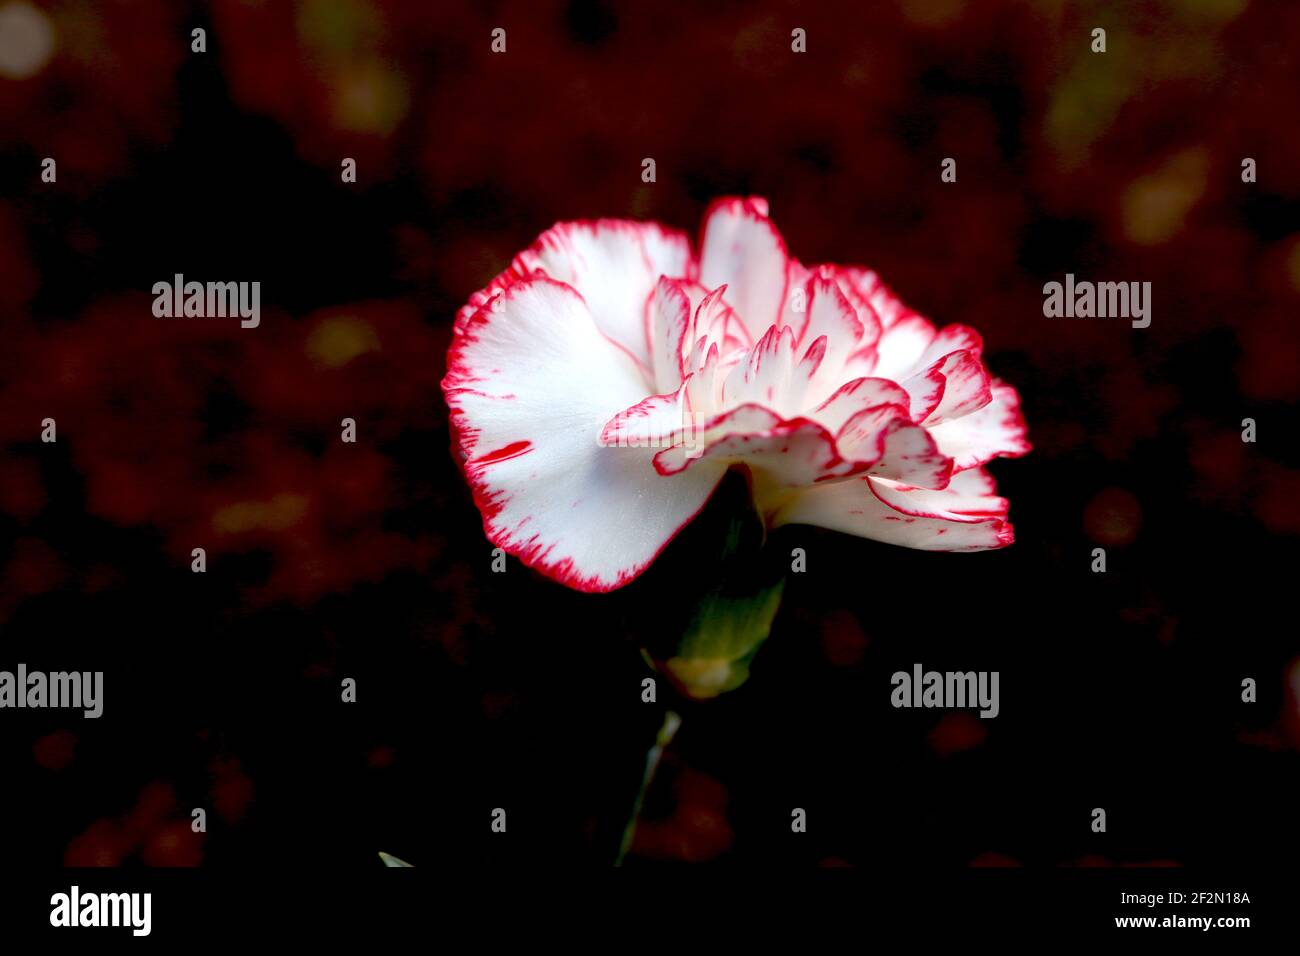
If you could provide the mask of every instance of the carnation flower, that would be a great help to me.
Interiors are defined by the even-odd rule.
[[[1023,456],[1030,448],[1015,389],[989,376],[978,333],[962,324],[937,327],[901,302],[870,269],[829,265],[805,266],[790,256],[761,198],[717,200],[705,216],[698,257],[684,234],[655,224],[614,220],[562,223],[549,230],[458,312],[443,383],[459,454],[490,541],[552,578],[583,591],[609,591],[635,579],[703,507],[729,468],[745,470],[756,510],[769,528],[801,522],[921,550],[977,551],[1003,547],[1014,540],[1006,503],[984,465],[997,456]]]

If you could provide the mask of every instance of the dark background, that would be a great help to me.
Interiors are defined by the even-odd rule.
[[[989,368],[1021,390],[1034,453],[992,466],[1018,532],[1013,548],[976,555],[923,554],[811,529],[782,529],[769,547],[808,550],[747,685],[717,701],[689,706],[648,801],[632,864],[678,861],[864,866],[1287,863],[1295,857],[1300,675],[1293,606],[1300,467],[1295,410],[1300,393],[1300,130],[1295,126],[1300,8],[1284,3],[1037,3],[695,4],[322,2],[45,5],[36,17],[56,45],[30,76],[0,75],[0,669],[105,670],[105,716],[94,722],[62,712],[0,711],[4,865],[377,866],[381,848],[421,866],[608,864],[666,704],[641,704],[638,635],[677,614],[672,574],[709,546],[707,521],[683,534],[640,581],[608,597],[573,593],[512,562],[501,576],[451,452],[439,384],[453,311],[553,221],[602,216],[656,219],[690,231],[717,194],[761,194],[800,260],[866,263],[936,323],[969,322],[985,335]],[[891,709],[889,675],[913,665],[1001,671],[1001,715]],[[261,281],[263,321],[153,318],[149,287],[178,271],[195,280]],[[1041,286],[1064,276],[1153,283],[1153,321],[1044,319]],[[488,831],[492,807],[508,810],[508,835]],[[191,808],[208,809],[209,833],[190,833]],[[207,548],[207,574],[189,572],[190,548]],[[358,183],[339,182],[341,157],[358,160]],[[343,416],[357,419],[358,443],[338,441]],[[1089,52],[1093,26],[1108,29],[1108,52]],[[57,419],[58,443],[39,443],[42,418]],[[791,808],[807,809],[808,833],[790,833]],[[508,53],[490,54],[493,27],[507,28]],[[58,183],[39,181],[43,157],[58,159]],[[1091,833],[1091,808],[1107,809],[1108,833]],[[343,678],[358,680],[358,703],[339,702]],[[808,53],[790,52],[792,28],[807,29]],[[957,159],[958,182],[940,182],[941,159]],[[1241,702],[1242,678],[1258,680],[1259,702]],[[189,51],[192,28],[207,29],[207,53]],[[1244,417],[1258,421],[1258,443],[1239,440]],[[1245,156],[1258,160],[1258,183],[1240,181]],[[1107,573],[1089,571],[1097,546],[1108,549]],[[641,183],[644,157],[656,158],[657,183]]]

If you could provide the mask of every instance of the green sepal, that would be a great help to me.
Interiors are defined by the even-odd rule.
[[[755,511],[744,475],[728,473],[706,510],[665,558],[673,565],[654,580],[655,632],[643,639],[643,655],[652,666],[670,678],[679,691],[691,698],[708,699],[740,686],[749,676],[751,662],[768,635],[781,602],[787,565],[766,548],[766,526]]]

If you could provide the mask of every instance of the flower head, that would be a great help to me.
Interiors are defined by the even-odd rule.
[[[1020,456],[1030,450],[1015,388],[991,378],[981,359],[982,342],[975,330],[956,324],[939,329],[905,305],[869,270],[828,265],[805,266],[789,255],[763,200],[730,198],[716,201],[705,217],[698,257],[684,234],[653,224],[611,220],[559,224],[548,231],[458,312],[443,385],[462,463],[492,542],[548,575],[579,590],[608,591],[634,579],[702,508],[729,467],[746,468],[756,508],[769,527],[802,522],[918,549],[972,552],[1002,547],[1014,540],[1006,504],[983,465],[996,456]]]

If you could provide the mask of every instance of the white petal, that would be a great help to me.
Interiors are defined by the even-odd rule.
[[[1003,384],[994,384],[991,388],[992,399],[988,404],[965,416],[931,427],[930,432],[944,454],[954,459],[954,468],[960,471],[980,465],[996,457],[1020,457],[1030,450],[1024,420],[1020,412],[1019,396],[1013,387]]]
[[[940,491],[917,488],[896,482],[879,481],[874,484],[882,499],[912,514],[951,518],[965,517],[1007,517],[1009,505],[1008,500],[997,495],[996,482],[986,468],[976,467],[955,474],[947,487]]]
[[[650,329],[651,333],[650,348],[652,379],[657,391],[663,394],[676,389],[683,380],[683,349],[691,318],[691,304],[687,284],[678,280],[661,277],[652,293],[649,307],[651,318]]]
[[[703,297],[692,297],[693,318],[688,341],[695,347],[689,350],[693,361],[688,363],[688,369],[697,368],[700,362],[704,361],[713,345],[717,344],[720,354],[726,355],[741,349],[748,349],[751,344],[738,315],[725,299],[726,285],[707,292]],[[695,284],[690,289],[703,289],[703,285]]]
[[[988,404],[991,399],[990,378],[979,357],[970,351],[960,350],[949,353],[938,359],[925,370],[905,380],[902,384],[912,397],[911,412],[913,420],[931,426],[967,415]]]
[[[808,283],[813,273],[795,258],[791,257],[787,259],[787,284],[785,297],[778,325],[789,326],[793,331],[797,342],[803,340],[809,320],[809,308]]]
[[[899,385],[887,379],[863,377],[847,382],[821,404],[810,416],[823,424],[833,433],[838,433],[845,423],[856,414],[866,409],[883,405],[898,405],[907,409],[910,395]]]
[[[674,392],[649,397],[629,408],[620,412],[605,425],[600,434],[600,443],[610,446],[662,449],[690,441],[696,433],[687,398],[690,381],[684,383]]]
[[[955,351],[964,350],[979,358],[983,352],[983,339],[977,332],[968,326],[957,324],[952,324],[939,329],[916,363],[915,370],[927,369],[941,358]]]
[[[492,300],[507,286],[517,281],[525,275],[518,264],[513,264],[504,271],[498,275],[484,288],[472,294],[466,304],[459,309],[454,321],[454,327],[459,327],[467,321],[481,308]]]
[[[765,435],[782,424],[781,417],[768,409],[758,405],[744,405],[700,422],[698,428],[694,428],[687,433],[688,440],[660,452],[655,458],[655,467],[664,475],[675,474],[691,467],[692,463],[702,457],[708,449],[735,435],[749,436],[751,439]]]
[[[651,363],[646,341],[646,309],[651,291],[660,276],[686,277],[693,268],[689,242],[684,234],[665,230],[657,225],[618,220],[599,220],[592,222],[560,223],[540,236],[533,246],[516,259],[516,268],[523,273],[541,268],[547,275],[572,286],[583,296],[598,327],[603,333],[633,356],[649,374]]]
[[[942,399],[925,420],[926,426],[933,426],[970,415],[990,402],[992,398],[991,381],[987,371],[977,355],[967,350],[960,350],[949,354],[938,360],[934,367],[945,377],[945,386]]]
[[[717,201],[706,215],[700,259],[700,282],[711,289],[723,284],[728,285],[727,298],[738,314],[746,330],[748,342],[756,342],[780,317],[787,287],[787,253],[785,243],[775,226],[754,201],[733,198]]]
[[[837,266],[822,266],[821,271],[830,274],[848,297],[856,312],[859,321],[864,329],[858,344],[859,349],[874,349],[883,331],[883,324],[872,303],[862,293],[853,273],[861,271]]]
[[[443,384],[468,478],[491,541],[538,570],[578,590],[605,591],[625,584],[648,566],[672,537],[701,509],[723,473],[722,467],[706,461],[676,477],[661,476],[652,465],[652,449],[601,446],[599,438],[603,424],[644,397],[644,380],[632,360],[601,334],[581,297],[568,286],[538,276],[505,287],[498,308],[483,308],[458,329],[449,354],[449,370]]]
[[[883,327],[887,328],[903,320],[918,315],[915,311],[904,304],[880,278],[874,271],[853,267],[841,267],[838,271],[841,281],[852,286],[855,293],[869,303]]]
[[[930,322],[921,316],[912,314],[886,326],[876,347],[877,361],[873,369],[866,373],[899,381],[908,377],[935,338],[936,330]]]
[[[818,382],[821,386],[821,397],[831,392],[843,382],[843,370],[849,357],[855,352],[863,334],[863,327],[852,304],[834,280],[822,275],[815,275],[806,283],[809,302],[808,321],[801,341],[796,341],[797,347],[805,347],[822,336],[827,339],[826,358],[818,372]],[[816,395],[816,383],[812,389]]]
[[[788,327],[779,330],[772,325],[744,358],[727,375],[723,388],[723,403],[729,407],[747,404],[756,404],[775,409],[784,415],[794,412],[785,406],[789,396],[789,384],[795,364],[793,334]]]
[[[936,508],[936,502],[950,500],[969,508],[971,492],[969,486],[952,490],[919,492],[906,491],[879,479],[865,478],[827,484],[802,491],[793,497],[773,520],[773,524],[809,524],[915,549],[941,551],[979,551],[1004,547],[1014,540],[1013,528],[1004,518],[1005,513],[971,514]]]
[[[925,427],[911,423],[905,408],[887,405],[864,410],[848,420],[836,437],[841,456],[855,461],[872,463],[866,470],[870,475],[899,480],[922,488],[944,488],[949,482],[953,468],[952,460],[941,452]]]
[[[944,397],[947,380],[940,367],[936,364],[905,379],[900,385],[908,392],[910,416],[915,421],[925,421],[930,414],[938,408]]]

